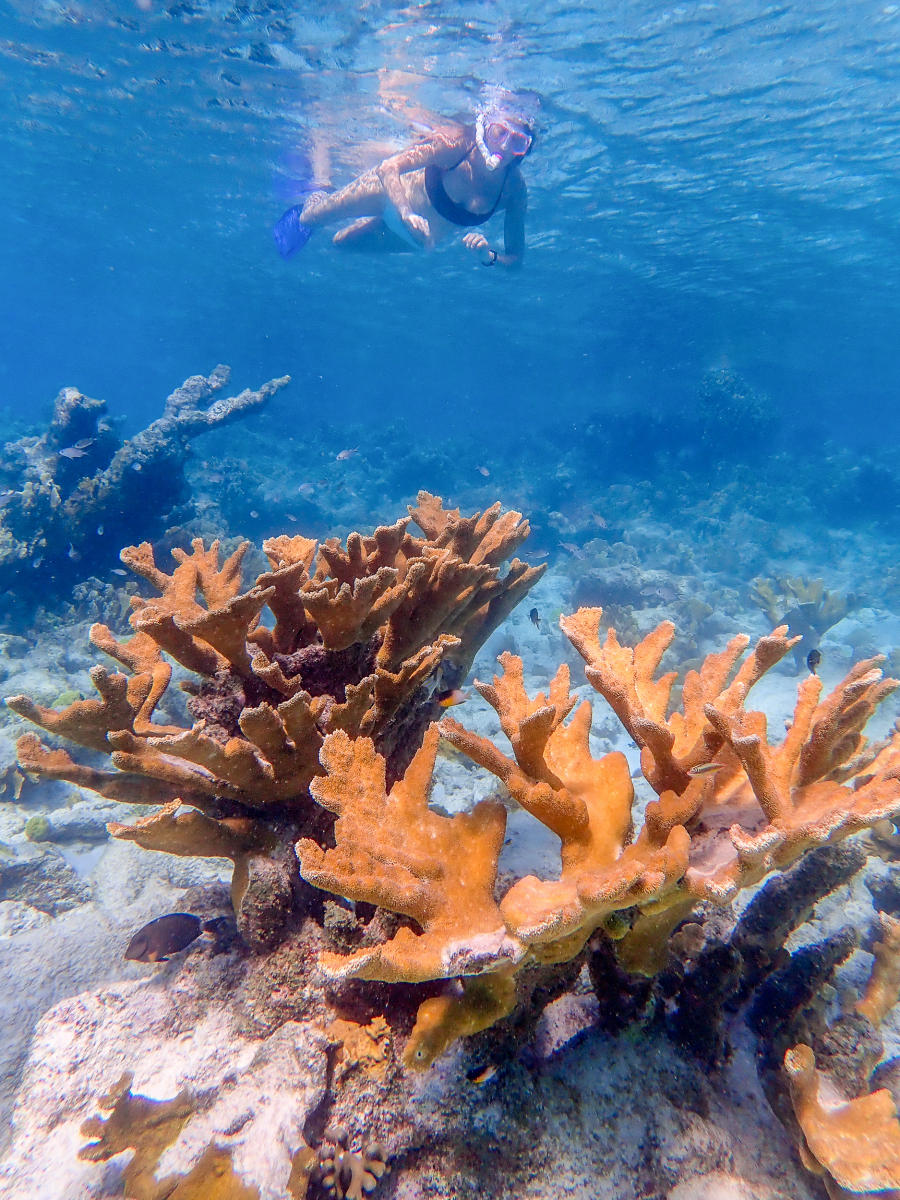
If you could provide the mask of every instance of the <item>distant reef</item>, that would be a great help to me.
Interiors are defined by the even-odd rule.
[[[63,595],[107,558],[113,562],[123,540],[151,538],[164,530],[173,509],[188,497],[185,467],[193,438],[216,427],[243,418],[262,406],[290,377],[273,378],[256,390],[246,389],[237,395],[218,398],[230,379],[230,367],[218,365],[209,376],[192,375],[166,399],[161,417],[130,439],[119,438],[104,401],[88,397],[72,386],[62,389],[55,400],[53,418],[45,432],[8,443],[0,451],[0,591],[8,611],[33,612],[35,603]]]

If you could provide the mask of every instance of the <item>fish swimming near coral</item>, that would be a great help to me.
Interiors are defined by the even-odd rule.
[[[669,604],[678,598],[679,593],[676,588],[666,583],[649,585],[640,589],[640,595],[646,599],[656,601],[661,604]]]
[[[439,705],[443,708],[449,708],[461,703],[468,699],[468,693],[458,688],[456,688],[437,693],[436,698]]]
[[[817,648],[813,648],[809,652],[806,658],[806,664],[811,674],[816,675],[818,667],[822,659],[822,654]]]
[[[87,456],[86,455],[86,451],[77,445],[64,448],[59,451],[59,455],[71,459],[75,459]]]
[[[529,618],[534,626],[540,631],[540,615],[537,607],[533,607],[529,613]]]
[[[176,953],[184,949],[197,939],[204,930],[204,924],[201,919],[191,914],[181,913],[174,913],[152,920],[133,935],[124,953],[126,959],[144,962],[164,962],[168,960],[168,955]]]
[[[697,765],[688,769],[687,774],[692,777],[699,777],[720,770],[725,764],[717,762],[710,762]]]
[[[472,1068],[466,1072],[466,1077],[469,1082],[482,1087],[497,1075],[498,1069],[497,1065],[490,1062],[486,1064],[480,1064]]]

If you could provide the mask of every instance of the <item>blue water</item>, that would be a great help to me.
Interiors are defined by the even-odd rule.
[[[679,626],[669,665],[694,666],[738,632],[768,633],[774,620],[750,589],[757,575],[788,596],[774,619],[805,622],[819,578],[837,602],[812,665],[804,647],[761,684],[772,740],[792,710],[795,682],[818,668],[830,688],[858,659],[881,652],[900,676],[900,360],[900,0],[660,2],[656,0],[310,0],[0,0],[0,696],[24,692],[49,705],[69,689],[88,690],[93,653],[72,622],[103,621],[124,637],[128,608],[119,548],[151,538],[160,566],[193,536],[261,539],[287,531],[321,538],[396,520],[422,486],[469,513],[499,500],[526,513],[533,531],[522,557],[551,569],[475,663],[485,679],[499,650],[515,648],[542,689],[566,654],[556,615],[599,603],[629,646],[666,616]],[[469,121],[490,89],[526,94],[537,110],[537,142],[521,169],[529,191],[524,269],[485,268],[456,238],[429,253],[365,257],[338,252],[324,229],[290,262],[279,257],[271,227],[310,186],[340,187],[446,118]],[[622,1150],[692,1171],[681,1133],[709,1115],[676,1075],[665,1082],[666,1107],[637,1118],[631,1095],[652,1096],[667,1067],[629,1034],[614,1043],[628,1070],[577,1046],[560,1076],[590,1114],[572,1144],[574,1178],[591,1153],[583,1196],[649,1197],[636,1167],[627,1192],[601,1180],[598,1131]],[[47,931],[40,967],[54,981],[31,1002],[31,970],[8,987],[20,1046],[0,1048],[0,1108],[10,1103],[38,1009],[119,976],[120,933],[145,883],[116,877],[99,891],[90,937]],[[173,388],[230,363],[233,392],[291,374],[264,411],[185,445],[186,479],[177,448],[151,465],[130,458],[107,495],[99,486],[117,441],[156,420]],[[62,387],[106,400],[111,426],[31,454]],[[23,842],[44,782],[10,797],[17,718],[0,712],[0,837]],[[510,1090],[507,1112],[541,1117],[521,1178],[546,1170],[541,1140],[560,1116]],[[482,1110],[471,1141],[512,1158],[491,1090],[464,1103]],[[747,1158],[777,1156],[745,1106],[730,1125]],[[695,1160],[737,1161],[712,1119]],[[637,747],[603,716],[593,733],[637,759]],[[873,914],[857,895],[848,911],[871,946]],[[70,861],[86,875],[96,861],[79,850]],[[873,737],[886,734],[897,710],[887,706]],[[500,216],[484,228],[495,245],[503,239]],[[49,1097],[44,1068],[40,1052],[32,1074]],[[99,1090],[101,1069],[77,1046]],[[188,720],[169,693],[167,719]],[[162,904],[148,885],[139,903]],[[248,577],[264,565],[251,550]]]
[[[295,383],[272,407],[272,420],[296,429],[328,419],[350,423],[403,415],[429,438],[462,431],[566,429],[611,403],[641,412],[689,408],[704,370],[728,365],[773,399],[791,434],[875,448],[897,433],[900,213],[900,7],[868,0],[809,0],[798,4],[506,1],[502,3],[331,3],[321,15],[280,3],[63,3],[0,5],[0,204],[4,217],[0,253],[0,403],[8,416],[43,412],[63,384],[103,398],[136,428],[158,414],[162,398],[186,376],[226,360],[239,387],[290,371]],[[412,139],[436,114],[471,115],[484,83],[536,91],[541,100],[538,142],[525,167],[529,196],[527,262],[519,275],[484,270],[457,244],[427,256],[344,257],[322,235],[287,264],[275,252],[269,228],[287,203],[277,169],[285,151],[318,147],[335,187]]]

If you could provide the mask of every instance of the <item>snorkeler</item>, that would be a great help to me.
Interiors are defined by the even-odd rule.
[[[437,128],[428,138],[388,158],[331,195],[319,191],[286,212],[274,228],[274,239],[285,259],[305,245],[314,228],[347,218],[351,221],[332,238],[336,246],[369,251],[390,251],[429,248],[463,228],[463,244],[478,255],[485,266],[517,267],[522,261],[525,245],[524,221],[528,194],[519,166],[534,144],[533,124],[525,117],[513,114],[506,106],[496,105],[477,113],[475,125]],[[493,247],[479,227],[501,210],[504,214],[504,250]]]

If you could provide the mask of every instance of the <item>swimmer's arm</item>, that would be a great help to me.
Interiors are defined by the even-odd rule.
[[[466,143],[464,131],[448,128],[438,130],[427,140],[413,145],[384,160],[375,170],[389,200],[405,217],[406,197],[399,179],[401,175],[423,168],[433,163],[447,167],[454,165]]]
[[[527,188],[520,175],[516,172],[507,178],[502,195],[502,204],[505,210],[504,239],[504,253],[495,249],[480,230],[474,230],[464,235],[463,244],[470,250],[479,254],[483,265],[488,266],[499,264],[512,270],[520,267],[524,258],[525,240],[525,216],[527,205]]]

